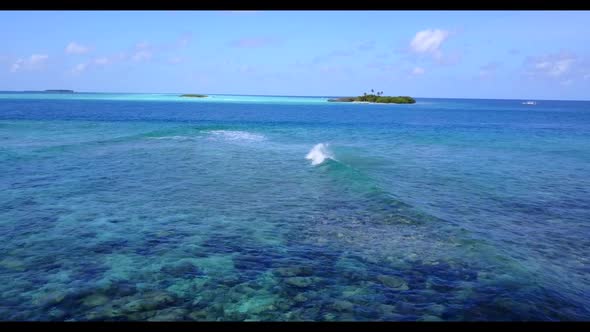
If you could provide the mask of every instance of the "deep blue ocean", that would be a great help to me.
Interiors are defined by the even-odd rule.
[[[327,321],[590,320],[590,102],[537,100],[537,105],[525,105],[523,100],[418,99],[414,105],[389,105],[334,103],[315,97],[212,96],[204,99],[182,98],[175,94],[0,93],[0,320],[77,320]]]

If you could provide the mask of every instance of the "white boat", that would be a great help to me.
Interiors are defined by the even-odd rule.
[[[526,101],[521,104],[528,105],[536,105],[536,102],[534,101]]]

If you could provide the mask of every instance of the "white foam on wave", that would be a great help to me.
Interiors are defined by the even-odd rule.
[[[329,149],[327,143],[319,143],[314,146],[308,153],[305,158],[311,160],[311,164],[315,166],[323,163],[326,159],[330,159],[335,160],[333,154]]]
[[[265,136],[259,134],[243,131],[221,130],[213,130],[207,132],[215,138],[220,138],[225,140],[236,141],[261,141],[265,139]]]

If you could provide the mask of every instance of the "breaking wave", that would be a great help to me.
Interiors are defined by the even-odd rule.
[[[329,149],[327,143],[319,143],[314,146],[308,153],[305,158],[311,160],[311,164],[315,166],[323,163],[326,159],[330,159],[335,160],[333,153]]]

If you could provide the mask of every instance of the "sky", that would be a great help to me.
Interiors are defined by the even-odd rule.
[[[590,11],[0,11],[0,91],[66,89],[84,92],[120,92],[335,96],[359,95],[372,89],[387,95],[407,95],[415,97],[590,100]]]

